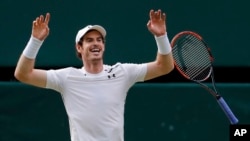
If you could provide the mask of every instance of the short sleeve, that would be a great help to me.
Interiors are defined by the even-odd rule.
[[[145,76],[147,71],[147,64],[143,63],[145,64],[136,64],[130,63],[129,63],[122,64],[123,67],[125,71],[130,82],[134,83],[136,82],[140,82],[144,81]]]
[[[48,70],[47,73],[47,79],[46,88],[48,89],[52,89],[58,92],[61,92],[66,78],[70,70],[70,68],[63,68],[65,69],[52,70]]]

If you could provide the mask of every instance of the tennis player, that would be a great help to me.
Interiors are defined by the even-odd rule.
[[[147,28],[153,35],[156,41],[158,52],[155,60],[151,62],[139,64],[127,63],[117,63],[113,65],[106,65],[103,61],[103,56],[105,49],[105,41],[106,31],[101,25],[89,25],[78,31],[75,39],[77,56],[83,61],[83,67],[79,68],[69,67],[58,69],[43,70],[34,68],[36,56],[43,42],[49,34],[49,28],[50,14],[41,15],[33,21],[31,36],[17,64],[14,76],[20,81],[27,84],[43,88],[52,89],[60,93],[62,97],[68,117],[71,137],[71,141],[124,141],[124,113],[125,99],[128,91],[136,82],[140,82],[148,80],[167,74],[172,71],[174,67],[170,44],[169,41],[166,30],[166,15],[160,10],[150,10],[149,15],[149,20],[147,24]]]

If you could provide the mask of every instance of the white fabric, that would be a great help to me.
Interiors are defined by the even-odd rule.
[[[44,41],[41,41],[38,39],[32,36],[31,37],[26,46],[24,50],[23,51],[23,55],[30,59],[35,59],[41,46],[43,42]]]
[[[84,68],[78,69],[72,67],[56,70],[51,70],[47,71],[47,88],[53,89],[61,93],[68,116],[71,136],[71,141],[124,141],[124,110],[125,100],[129,89],[135,82],[143,81],[147,70],[147,64],[122,64],[118,63],[113,66],[104,65],[104,69],[101,73],[97,74],[91,74],[86,72]]]
[[[167,34],[157,37],[155,36],[156,43],[158,48],[158,52],[161,54],[165,55],[170,53],[172,49],[171,46],[171,45],[168,38]]]

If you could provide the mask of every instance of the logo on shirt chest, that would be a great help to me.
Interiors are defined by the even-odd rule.
[[[103,70],[105,71],[109,74],[107,76],[109,80],[110,79],[116,78],[116,74],[114,70],[119,66],[117,65],[116,65],[108,69]]]

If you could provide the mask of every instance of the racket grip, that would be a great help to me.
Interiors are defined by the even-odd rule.
[[[227,116],[231,123],[232,124],[237,124],[238,122],[238,120],[233,113],[225,101],[221,96],[218,100],[217,98],[217,102],[218,102],[220,106],[223,110]]]

